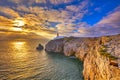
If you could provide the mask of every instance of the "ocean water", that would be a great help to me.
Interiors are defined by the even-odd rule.
[[[44,45],[45,44],[44,40],[15,40],[13,41],[0,41],[0,80],[83,80],[82,74],[83,66],[82,62],[78,61],[80,60],[70,58],[60,54],[52,53],[48,53],[43,50],[41,51],[36,50],[37,45],[40,43]]]

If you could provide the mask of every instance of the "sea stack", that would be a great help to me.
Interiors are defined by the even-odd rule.
[[[44,48],[40,43],[36,49],[39,50],[43,50]]]

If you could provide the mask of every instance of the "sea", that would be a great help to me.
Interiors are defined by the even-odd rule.
[[[37,39],[35,40],[0,40],[0,80],[83,80],[83,74],[82,76],[83,67],[83,63],[79,60],[75,58],[73,58],[67,57],[62,54],[58,53],[49,53],[44,50],[36,50],[36,46],[37,47],[39,43],[43,45],[44,46],[47,42],[48,41]]]

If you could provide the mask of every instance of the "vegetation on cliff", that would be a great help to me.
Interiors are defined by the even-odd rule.
[[[113,60],[118,59],[118,57],[114,56],[107,52],[107,46],[103,45],[102,46],[99,51],[101,55],[105,56],[105,57],[110,59]]]

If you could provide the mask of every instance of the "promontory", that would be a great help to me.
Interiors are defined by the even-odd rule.
[[[46,45],[46,51],[60,53],[62,53],[67,56],[76,56],[76,57],[84,62],[84,67],[83,72],[84,80],[120,80],[120,35],[114,35],[112,36],[94,37],[66,37],[58,39],[56,39],[49,41]]]

